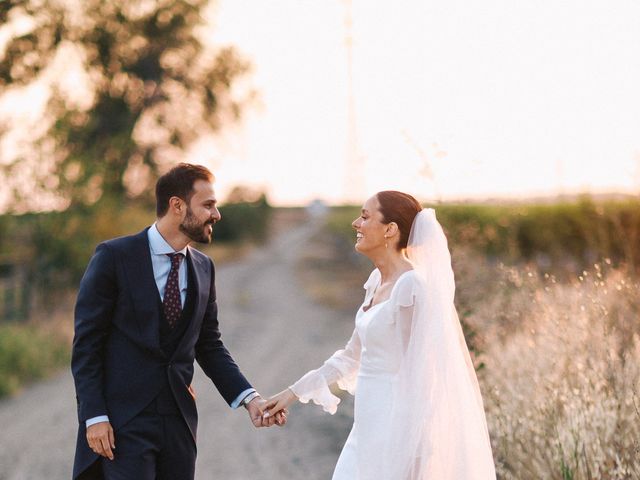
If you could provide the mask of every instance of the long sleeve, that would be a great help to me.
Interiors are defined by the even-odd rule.
[[[322,407],[327,413],[334,414],[337,410],[337,406],[341,400],[330,391],[330,385],[337,383],[338,387],[349,392],[352,396],[355,392],[357,376],[360,366],[362,343],[358,332],[355,328],[345,348],[337,351],[319,368],[309,372],[289,387],[302,403],[307,403],[311,400]],[[365,290],[365,304],[369,303],[380,280],[380,273],[378,269],[374,269],[363,286]]]
[[[340,399],[331,392],[329,386],[335,383],[342,389],[354,395],[357,374],[360,366],[361,344],[358,333],[355,329],[345,348],[337,351],[319,368],[309,372],[289,387],[299,398],[302,403],[307,403],[311,400],[318,405],[322,406],[325,411],[331,414],[336,412]]]
[[[73,344],[71,365],[75,383],[78,402],[78,417],[81,422],[94,417],[108,414],[103,389],[103,357],[104,343],[110,327],[111,319],[118,293],[118,289],[115,268],[115,261],[107,244],[100,244],[92,258],[81,282],[75,309],[75,334]]]

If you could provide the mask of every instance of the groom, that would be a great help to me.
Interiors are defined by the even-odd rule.
[[[195,472],[197,415],[194,392],[191,386],[195,358],[232,409],[244,405],[256,427],[284,424],[286,417],[264,419],[262,415],[265,402],[245,378],[221,341],[218,325],[214,265],[208,257],[188,245],[193,241],[207,243],[211,241],[213,225],[221,219],[213,186],[213,174],[203,166],[180,164],[158,179],[156,186],[157,220],[154,225],[135,235],[109,240],[98,245],[81,282],[75,310],[75,332],[72,355],[72,370],[75,382],[79,423],[73,474],[73,479],[192,480]]]

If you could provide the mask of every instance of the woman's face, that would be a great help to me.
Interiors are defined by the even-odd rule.
[[[366,201],[362,208],[361,215],[352,222],[352,226],[356,231],[356,239],[355,250],[364,254],[380,248],[385,248],[387,224],[382,223],[384,219],[382,214],[379,210],[380,205],[376,196],[373,196]]]

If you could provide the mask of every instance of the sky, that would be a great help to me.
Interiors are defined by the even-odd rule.
[[[348,8],[346,0],[220,0],[208,10],[209,27],[204,36],[214,45],[234,44],[254,65],[251,82],[260,94],[259,104],[249,110],[242,125],[212,143],[203,142],[189,154],[195,162],[206,157],[215,171],[222,194],[238,183],[265,189],[275,204],[300,204],[318,197],[332,203],[363,200],[381,189],[402,189],[424,200],[450,200],[610,192],[640,192],[640,2],[633,0],[482,0],[408,0],[402,1],[352,0],[352,97],[349,88],[345,16]],[[355,121],[349,122],[349,100],[354,101]],[[357,154],[349,154],[355,138]],[[350,124],[355,126],[355,135],[348,135]]]
[[[186,153],[186,159],[214,169],[220,201],[238,184],[264,190],[274,205],[298,205],[318,198],[330,203],[361,202],[381,189],[403,190],[424,201],[536,197],[583,193],[640,193],[640,2],[632,0],[402,0],[394,2],[370,0],[332,0],[217,0],[205,11],[204,41],[215,47],[233,44],[254,67],[241,89],[250,87],[258,92],[258,100],[246,110],[242,124],[225,128],[220,136],[200,141]],[[26,92],[3,96],[0,109],[14,112],[14,122],[36,125],[47,92],[35,85]],[[61,82],[74,91],[81,91],[83,76],[64,65],[49,73],[66,72]],[[22,129],[24,139],[32,138],[34,130]],[[352,22],[349,29],[345,20],[350,10]]]

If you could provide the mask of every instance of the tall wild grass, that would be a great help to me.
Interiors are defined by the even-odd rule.
[[[520,480],[558,479],[567,480],[640,480],[640,280],[637,274],[640,255],[640,203],[631,201],[596,204],[585,198],[577,202],[557,205],[481,206],[438,206],[436,212],[447,233],[452,252],[457,286],[456,303],[478,371],[499,480]],[[336,255],[353,259],[354,232],[349,225],[360,209],[343,207],[330,217],[328,226],[336,241]],[[362,268],[358,262],[343,262],[351,268]],[[354,283],[350,291],[359,291]]]
[[[476,334],[474,342],[484,367],[479,371],[499,478],[524,480],[543,479],[583,480],[598,479],[640,479],[640,355],[640,284],[623,270],[597,264],[589,271],[585,271],[573,281],[560,282],[550,275],[543,276],[531,270],[502,267],[494,269],[491,295],[484,295],[485,300],[476,303],[465,321]],[[464,288],[486,289],[468,279]]]

